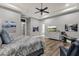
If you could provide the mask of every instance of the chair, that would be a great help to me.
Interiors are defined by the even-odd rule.
[[[69,48],[69,49],[62,47],[60,47],[60,56],[79,56],[79,41],[77,40],[74,42],[73,42]]]

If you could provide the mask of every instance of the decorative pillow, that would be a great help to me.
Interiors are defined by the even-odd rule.
[[[2,44],[1,36],[0,39],[0,48]]]
[[[2,29],[1,36],[2,44],[8,44],[12,41],[10,36],[9,35],[9,34],[6,30]]]
[[[0,23],[0,48],[2,44],[1,35],[2,27]]]

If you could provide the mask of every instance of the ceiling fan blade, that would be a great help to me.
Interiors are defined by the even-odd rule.
[[[36,9],[40,11],[39,7],[38,9],[37,7]]]
[[[42,11],[45,13],[50,13],[47,11]]]
[[[34,13],[39,13],[41,11],[38,11]]]
[[[48,7],[46,7],[42,10],[44,10],[48,9]]]

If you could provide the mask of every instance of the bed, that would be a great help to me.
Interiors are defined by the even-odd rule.
[[[0,49],[0,56],[38,56],[44,53],[44,47],[43,43],[39,37],[33,36],[32,37],[28,36],[20,36],[14,40],[9,44],[5,45],[4,43]]]

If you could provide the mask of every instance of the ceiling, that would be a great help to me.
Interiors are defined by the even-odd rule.
[[[76,4],[69,3],[71,4],[67,3],[69,4],[65,3],[43,3],[43,8],[47,6],[48,7],[47,11],[51,12],[48,14],[44,13],[42,16],[40,13],[35,14],[35,12],[39,10],[35,9],[36,8],[41,8],[41,4],[39,3],[9,3],[11,4],[21,9],[22,9],[22,10],[25,14],[26,15],[31,16],[29,17],[33,17],[39,19],[40,19],[44,18],[49,17],[56,12],[69,7],[74,5]]]

